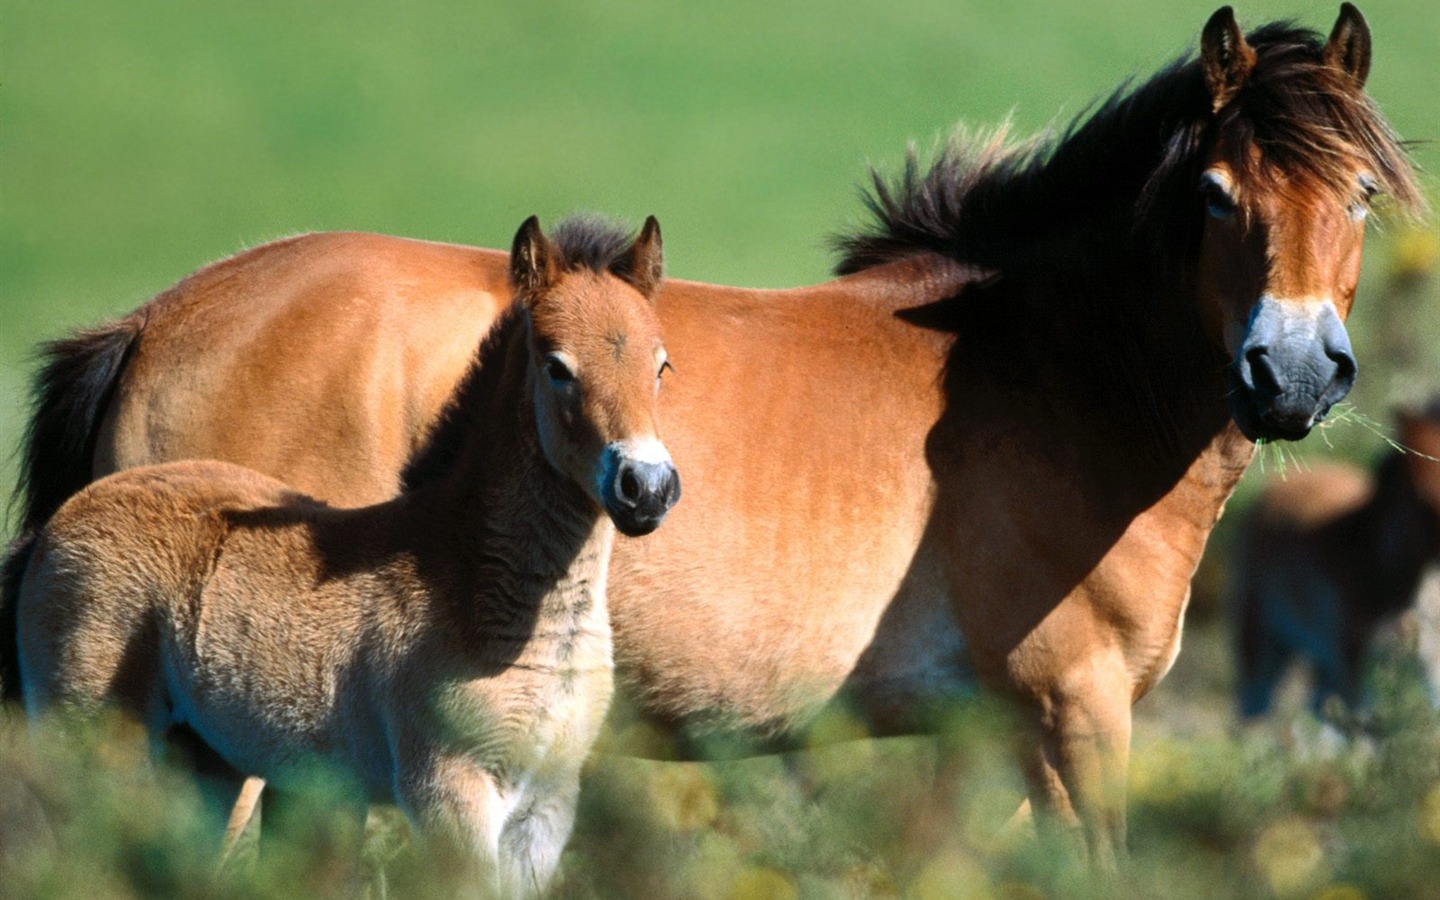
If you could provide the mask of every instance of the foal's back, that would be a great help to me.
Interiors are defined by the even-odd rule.
[[[221,754],[243,771],[327,753],[324,732],[342,697],[337,670],[305,667],[304,660],[350,657],[385,618],[384,598],[405,575],[403,558],[360,569],[344,565],[327,547],[359,554],[382,549],[358,543],[344,513],[328,509],[271,478],[242,467],[215,461],[187,461],[125,471],[95,483],[62,507],[44,531],[31,562],[22,595],[44,598],[44,606],[27,617],[22,658],[45,658],[48,646],[64,647],[63,665],[35,666],[23,677],[28,706],[74,705],[105,695],[144,717],[154,730],[190,718]],[[226,714],[241,706],[260,713],[267,727]]]

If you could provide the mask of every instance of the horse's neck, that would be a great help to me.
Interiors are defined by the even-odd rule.
[[[1252,458],[1255,448],[1234,427],[1226,402],[1225,358],[1203,331],[1193,276],[1193,235],[1165,192],[1147,206],[1144,181],[1132,173],[1151,171],[1160,156],[1164,122],[1156,109],[1136,104],[1145,128],[1132,121],[1098,164],[1089,156],[1060,153],[1054,166],[1019,185],[1023,201],[1005,215],[1001,230],[1011,236],[1002,248],[992,237],[993,259],[980,255],[973,262],[997,270],[995,279],[958,298],[962,310],[946,382],[949,403],[974,412],[955,417],[962,433],[978,417],[996,422],[958,439],[962,446],[1019,433],[1060,483],[1059,488],[1081,494],[1086,526],[1117,534],[1154,526],[1170,546],[1166,553],[1149,553],[1125,543],[1117,549],[1164,568],[1163,580],[1180,596],[1229,497]],[[977,205],[977,231],[988,211],[1004,205]]]

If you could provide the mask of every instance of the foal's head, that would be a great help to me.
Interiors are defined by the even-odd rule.
[[[1412,208],[1420,202],[1403,151],[1363,91],[1371,60],[1370,30],[1357,10],[1347,2],[1325,43],[1287,26],[1268,26],[1244,38],[1229,7],[1216,11],[1202,31],[1200,67],[1211,110],[1196,203],[1205,220],[1199,254],[1198,285],[1210,327],[1234,360],[1229,372],[1231,412],[1248,437],[1297,439],[1306,435],[1351,388],[1357,369],[1344,324],[1356,292],[1366,217],[1372,197],[1387,189]]]
[[[615,239],[616,235],[585,221],[565,223],[552,243],[533,216],[520,227],[513,242],[510,273],[517,301],[525,311],[529,357],[527,380],[532,392],[541,449],[549,465],[578,484],[625,535],[638,536],[656,529],[680,495],[679,475],[658,435],[656,409],[660,378],[668,364],[653,303],[664,268],[659,224],[650,216],[633,242]]]

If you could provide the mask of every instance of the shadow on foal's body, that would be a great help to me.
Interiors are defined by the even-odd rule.
[[[25,700],[32,716],[57,707],[89,710],[111,701],[143,717],[152,734],[187,725],[236,769],[282,787],[321,763],[353,778],[369,802],[398,802],[416,824],[480,862],[506,895],[537,894],[551,877],[572,824],[581,763],[598,733],[612,693],[613,667],[605,585],[614,529],[638,536],[657,527],[678,495],[678,479],[655,429],[655,401],[664,353],[651,301],[661,273],[659,233],[652,219],[634,243],[590,226],[562,226],[553,245],[531,218],[516,235],[512,270],[518,298],[489,336],[451,412],[462,440],[444,472],[423,488],[377,507],[330,509],[259,473],[222,462],[187,462],[130,470],[98,482],[69,501],[38,535],[20,595],[19,632]]]

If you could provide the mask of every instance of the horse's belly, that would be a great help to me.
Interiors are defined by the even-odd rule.
[[[963,639],[937,567],[902,523],[885,540],[859,539],[842,527],[814,537],[808,559],[847,558],[849,564],[805,566],[793,555],[780,565],[754,558],[743,567],[744,544],[704,543],[681,535],[673,546],[656,540],[666,529],[625,549],[610,587],[622,713],[637,708],[645,720],[693,738],[719,737],[789,742],[827,708],[844,707],[880,733],[904,733],[923,728],[924,710],[974,690]],[[729,570],[735,575],[707,588],[705,572]]]

